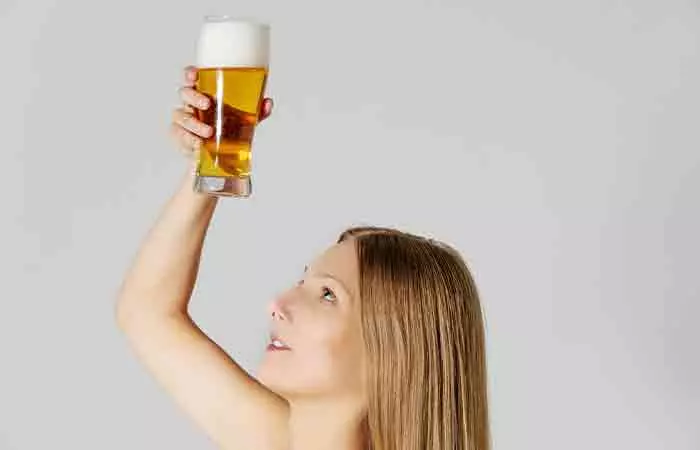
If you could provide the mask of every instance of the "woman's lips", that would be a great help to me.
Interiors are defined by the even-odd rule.
[[[275,334],[270,334],[270,342],[266,349],[269,351],[288,351],[292,349]]]
[[[291,351],[291,349],[287,347],[278,347],[271,343],[267,347],[267,351],[275,352],[284,351]]]

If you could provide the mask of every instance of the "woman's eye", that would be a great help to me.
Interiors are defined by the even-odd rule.
[[[329,289],[325,287],[322,290],[322,297],[323,299],[328,301],[329,302],[335,302],[336,300],[335,294]]]

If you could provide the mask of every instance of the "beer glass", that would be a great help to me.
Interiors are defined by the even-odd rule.
[[[196,64],[198,71],[197,90],[210,98],[210,106],[206,111],[196,110],[197,119],[213,127],[213,136],[204,140],[200,150],[194,185],[194,191],[220,196],[249,197],[252,193],[251,170],[251,147],[255,128],[257,124],[266,86],[269,64],[270,31],[268,25],[248,20],[233,18],[229,16],[206,16],[201,28],[196,51]]]

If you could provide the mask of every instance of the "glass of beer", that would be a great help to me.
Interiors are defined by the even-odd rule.
[[[194,185],[194,191],[220,196],[249,197],[252,193],[251,170],[251,146],[263,101],[269,65],[270,30],[269,25],[227,16],[206,16],[200,32],[197,47],[196,65],[198,70],[197,90],[210,98],[210,106],[206,111],[196,110],[197,119],[213,127],[213,135],[204,141],[200,150]]]

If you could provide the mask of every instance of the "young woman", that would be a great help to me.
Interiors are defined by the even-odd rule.
[[[366,227],[348,229],[307,267],[298,283],[279,295],[270,305],[271,341],[256,378],[249,375],[198,327],[188,314],[188,304],[196,277],[204,238],[218,199],[193,192],[191,171],[162,211],[125,278],[117,300],[117,321],[140,360],[186,413],[194,420],[221,449],[367,450],[486,450],[490,447],[484,324],[475,284],[461,256],[447,244],[393,229]],[[194,89],[197,70],[188,66],[180,93],[185,106],[174,113],[172,135],[192,155],[213,130],[193,117],[194,108],[207,109],[210,101]],[[261,121],[271,115],[272,101],[266,98],[261,109]]]

